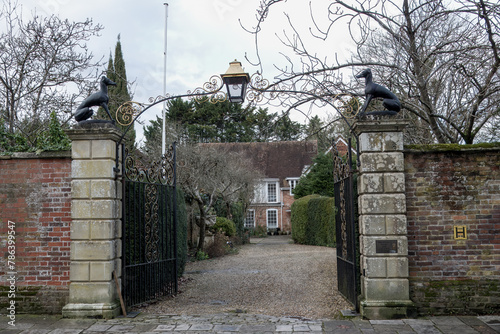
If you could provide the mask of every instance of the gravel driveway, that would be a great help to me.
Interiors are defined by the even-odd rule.
[[[252,238],[251,243],[241,247],[238,254],[202,261],[188,263],[185,272],[185,282],[180,285],[180,293],[175,297],[168,297],[157,303],[140,310],[143,312],[157,314],[182,314],[189,315],[212,314],[228,312],[243,312],[276,316],[301,317],[311,319],[331,319],[337,317],[340,310],[353,308],[337,291],[336,258],[336,250],[332,248],[292,244],[290,236],[271,236],[266,238]]]

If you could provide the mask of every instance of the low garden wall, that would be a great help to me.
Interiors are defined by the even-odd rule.
[[[12,157],[0,157],[0,246],[2,257],[0,264],[0,276],[7,279],[0,280],[0,306],[4,312],[14,299],[17,313],[60,313],[63,306],[67,303],[69,294],[70,252],[71,194],[71,152],[49,153],[38,155],[31,153],[20,153]]]
[[[433,145],[406,147],[405,154],[406,198],[408,231],[408,249],[410,284],[410,296],[421,315],[430,314],[480,314],[499,313],[500,306],[500,145],[483,145],[461,146]]]

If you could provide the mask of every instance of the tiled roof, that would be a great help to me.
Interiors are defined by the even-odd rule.
[[[219,146],[229,151],[241,153],[252,160],[254,167],[259,171],[267,178],[279,178],[281,186],[285,186],[284,180],[289,177],[300,177],[305,166],[311,165],[313,159],[317,154],[317,141],[284,141],[282,142],[262,142],[240,143],[222,143],[200,144],[203,145],[209,145],[215,147]]]

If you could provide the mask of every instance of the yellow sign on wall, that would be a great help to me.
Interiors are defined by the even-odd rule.
[[[460,225],[462,226],[454,226],[454,239],[456,240],[460,240],[467,239],[467,229],[465,225]]]

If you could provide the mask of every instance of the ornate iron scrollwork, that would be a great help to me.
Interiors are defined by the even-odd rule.
[[[128,180],[141,182],[145,182],[153,184],[173,185],[175,181],[174,171],[175,165],[174,153],[174,148],[171,144],[167,151],[160,160],[151,163],[147,165],[142,162],[142,160],[136,159],[126,151],[125,153],[124,166],[124,174]]]
[[[217,103],[226,101],[228,97],[226,93],[221,91],[223,84],[222,78],[220,76],[214,75],[206,82],[200,87],[196,88],[193,92],[188,91],[189,98],[201,102],[207,101],[211,103]]]
[[[145,187],[145,222],[145,242],[146,246],[145,253],[146,259],[149,263],[152,262],[158,261],[159,257],[159,243],[160,239],[159,234],[159,218],[158,189],[158,185],[152,184],[147,184]]]
[[[195,89],[184,94],[173,96],[169,94],[163,95],[159,95],[155,97],[150,97],[147,104],[130,101],[126,102],[119,106],[116,112],[116,121],[123,126],[129,126],[145,111],[153,106],[163,102],[177,98],[186,98],[202,102],[204,101],[208,101],[212,103],[217,103],[227,101],[227,94],[221,90],[224,86],[221,76],[214,75],[206,82],[202,86]]]
[[[136,102],[132,101],[128,101],[119,106],[116,112],[116,122],[123,126],[127,126],[131,124],[140,113],[144,106],[143,104]]]
[[[321,83],[312,87],[309,82],[302,82],[299,77],[295,80],[291,80],[283,79],[271,84],[259,73],[253,74],[247,89],[246,100],[251,103],[259,103],[263,102],[273,105],[273,103],[282,107],[293,108],[306,102],[310,102],[322,106],[329,105],[335,108],[340,114],[343,119],[351,126],[351,124],[358,114],[360,109],[360,105],[355,95],[348,93],[337,93],[339,89],[334,85],[329,85],[327,81]]]
[[[342,249],[342,258],[347,258],[347,224],[346,201],[346,197],[344,192],[345,186],[345,181],[349,176],[350,172],[350,168],[349,161],[345,162],[338,152],[337,145],[333,142],[333,154],[334,176],[334,182],[339,184],[340,211],[341,227]]]

